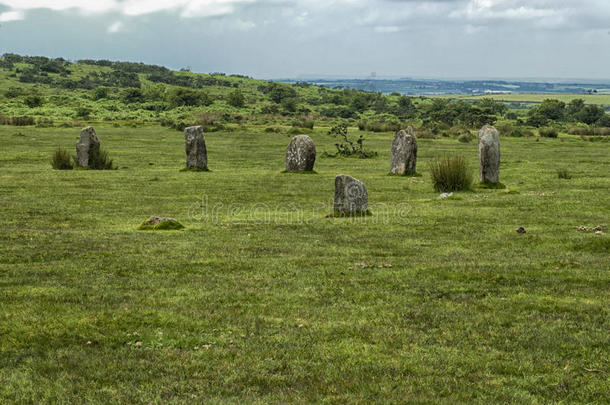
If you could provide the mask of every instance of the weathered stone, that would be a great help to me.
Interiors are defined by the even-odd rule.
[[[167,217],[151,216],[138,227],[139,230],[177,230],[182,229],[185,227],[174,218]]]
[[[314,142],[309,136],[303,135],[294,136],[286,150],[286,171],[311,171],[313,170],[316,157],[316,150]]]
[[[185,139],[186,163],[187,169],[192,169],[207,170],[207,151],[202,126],[186,127],[184,131]]]
[[[499,183],[500,165],[500,144],[499,133],[493,126],[485,125],[479,132],[478,148],[479,160],[479,165],[480,183]]]
[[[338,175],[335,179],[334,210],[336,212],[344,214],[365,213],[368,208],[368,195],[366,187],[362,182],[352,177],[345,175]]]
[[[396,132],[391,149],[391,164],[390,171],[392,174],[411,175],[416,173],[417,149],[417,139],[412,127],[409,126],[406,131],[402,130]]]
[[[81,130],[80,136],[80,140],[76,143],[77,161],[78,166],[85,167],[89,167],[89,159],[91,154],[95,149],[99,150],[100,142],[93,127],[89,126]]]

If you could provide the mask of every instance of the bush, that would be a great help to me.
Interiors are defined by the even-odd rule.
[[[39,96],[35,95],[31,95],[24,98],[24,104],[30,108],[34,108],[39,107],[43,105],[43,99]]]
[[[371,158],[377,156],[377,152],[364,150],[364,137],[362,133],[354,143],[348,136],[348,129],[346,124],[339,124],[332,127],[328,133],[328,134],[340,139],[339,143],[334,143],[338,153],[334,154],[326,153],[327,157],[346,156],[344,157],[356,156],[360,158]]]
[[[464,133],[457,138],[459,142],[466,143],[467,143],[471,142],[474,138],[474,136],[472,134],[468,133]]]
[[[113,160],[109,158],[108,153],[102,149],[98,147],[91,150],[89,157],[88,168],[95,170],[112,170],[116,168],[113,165]]]
[[[567,168],[560,168],[562,169],[558,169],[557,172],[558,178],[563,179],[571,179],[572,177]]]
[[[52,154],[51,164],[54,170],[72,170],[73,166],[72,161],[70,155],[66,149],[59,148]]]
[[[310,119],[303,119],[299,120],[293,121],[292,126],[294,127],[312,129],[314,128],[314,120]]]
[[[452,157],[445,157],[433,161],[430,165],[431,178],[432,178],[435,191],[440,192],[446,192],[466,190],[470,189],[472,185],[473,179],[465,158],[459,155]]]
[[[0,125],[26,126],[31,125],[35,125],[35,119],[32,117],[25,116],[19,117],[6,117],[0,116]]]
[[[558,136],[558,132],[555,128],[549,127],[545,128],[540,128],[539,131],[539,136],[549,138],[557,138]]]
[[[227,103],[232,106],[237,108],[241,108],[245,106],[246,102],[245,97],[241,91],[242,90],[236,89],[234,90],[228,94]]]

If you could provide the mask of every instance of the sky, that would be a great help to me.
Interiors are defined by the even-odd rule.
[[[244,74],[257,78],[298,78],[322,76],[349,77],[368,77],[374,72],[377,76],[451,79],[520,78],[547,78],[610,79],[610,0],[0,0],[0,53],[11,52],[26,55],[40,55],[74,60],[91,58],[142,62],[163,65],[174,69],[187,68],[197,72],[220,72]]]

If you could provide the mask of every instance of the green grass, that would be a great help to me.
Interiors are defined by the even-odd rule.
[[[425,169],[438,156],[463,154],[474,171],[477,166],[477,144],[463,144],[451,139],[419,139],[418,162],[421,178],[387,176],[392,133],[368,134],[367,146],[380,154],[374,159],[330,159],[322,157],[323,150],[333,150],[334,140],[320,127],[311,134],[319,153],[315,176],[282,175],[287,136],[262,132],[264,127],[206,134],[209,164],[214,170],[202,176],[179,172],[184,165],[184,141],[182,133],[157,127],[117,128],[96,126],[99,138],[120,171],[52,170],[48,158],[58,146],[72,151],[80,129],[0,127],[0,403],[372,403],[607,403],[610,399],[608,379],[610,348],[610,219],[610,143],[594,143],[563,135],[560,139],[502,138],[501,182],[520,193],[481,189],[458,194],[459,199],[440,200]],[[372,217],[330,219],[335,175],[350,174],[366,183]],[[174,217],[187,227],[182,232],[140,232],[135,228],[151,214]],[[558,164],[569,166],[573,177],[569,182],[557,177]],[[579,226],[603,226],[604,235],[574,230]],[[523,236],[514,232],[521,225],[528,230]]]

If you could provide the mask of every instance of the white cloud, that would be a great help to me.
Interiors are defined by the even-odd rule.
[[[8,6],[10,10],[0,15],[8,15],[12,20],[23,19],[26,11],[36,9],[46,9],[56,11],[75,10],[85,14],[94,14],[116,12],[130,16],[135,16],[164,11],[177,11],[183,18],[215,16],[233,13],[237,5],[253,3],[257,0],[0,0],[0,5]]]
[[[379,33],[394,33],[398,32],[402,30],[402,28],[397,26],[378,26],[374,28],[375,31]]]
[[[111,33],[116,33],[120,32],[123,28],[123,23],[119,21],[113,23],[107,28],[107,32],[113,34]]]
[[[16,10],[18,11],[9,11],[2,13],[0,13],[0,22],[7,22],[20,20],[24,18],[24,14],[22,11]]]

